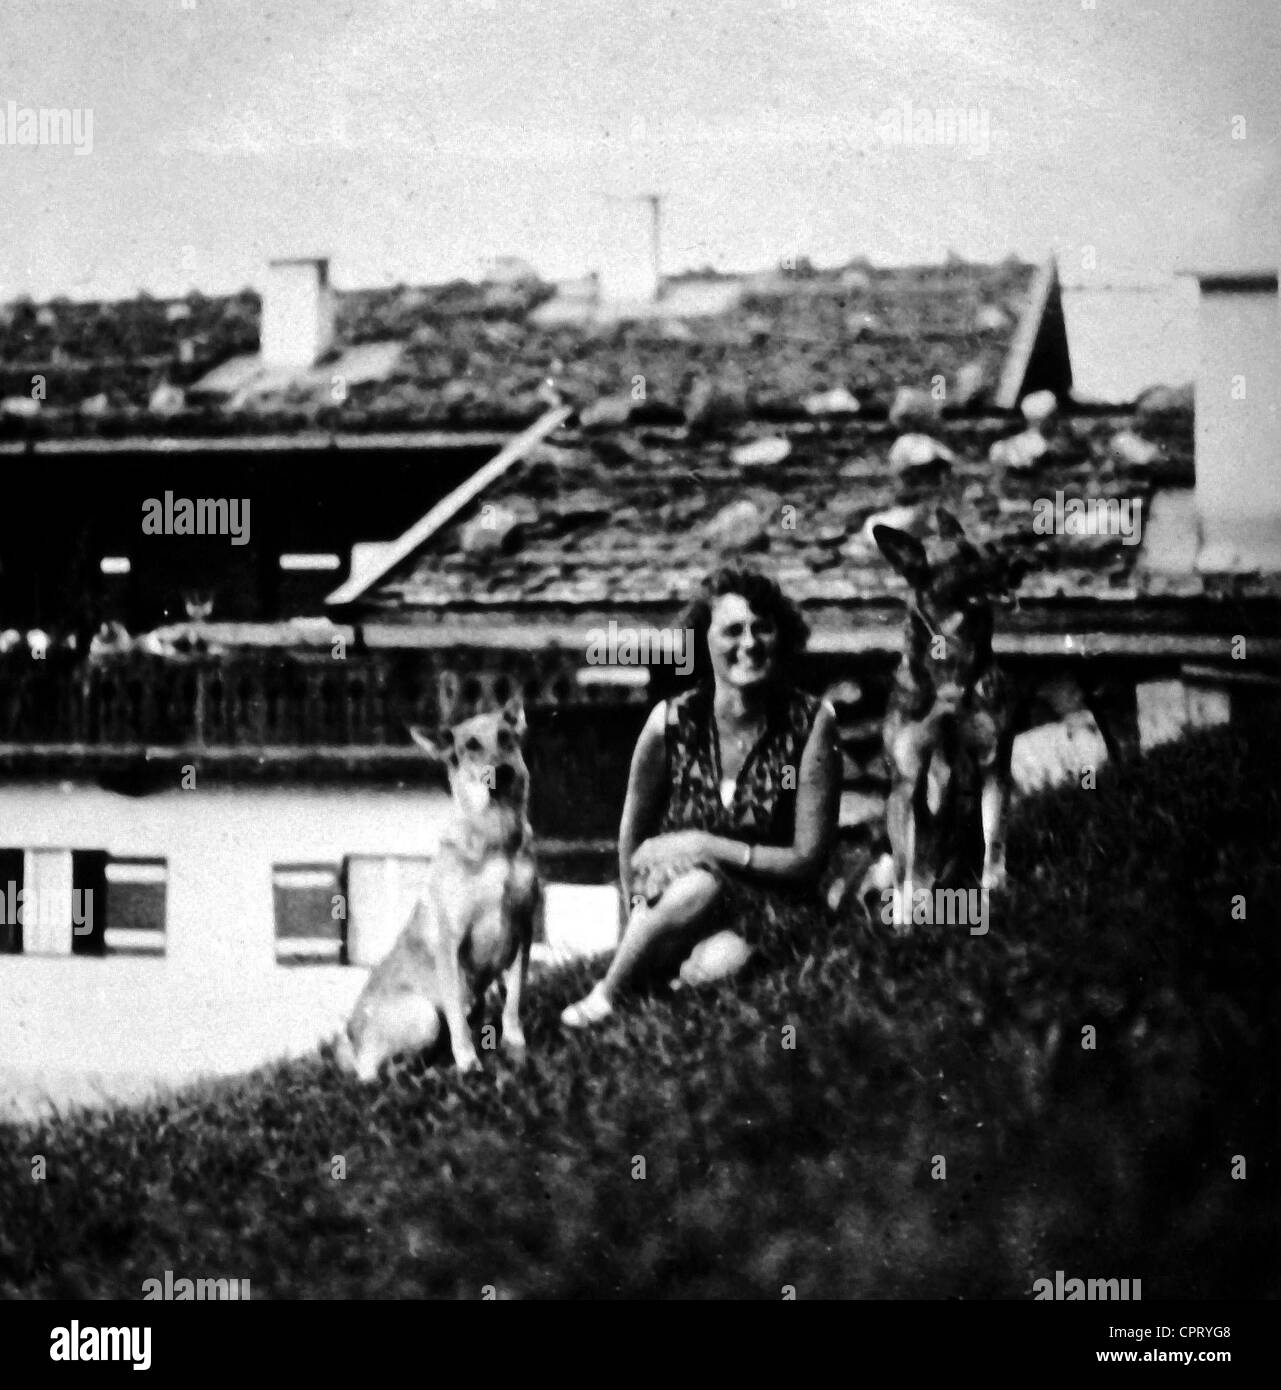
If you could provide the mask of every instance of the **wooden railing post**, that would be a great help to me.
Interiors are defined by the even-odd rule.
[[[202,663],[196,666],[195,702],[193,714],[193,735],[195,746],[204,747],[206,743],[205,728],[207,670]]]

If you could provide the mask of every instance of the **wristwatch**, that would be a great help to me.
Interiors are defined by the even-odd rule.
[[[745,846],[746,852],[741,868],[745,871],[751,869],[752,863],[754,846],[750,843]]]

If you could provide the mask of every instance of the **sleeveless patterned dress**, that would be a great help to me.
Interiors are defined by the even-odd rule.
[[[667,798],[657,833],[696,828],[752,844],[790,846],[794,835],[796,801],[801,759],[821,704],[819,698],[786,685],[775,690],[767,708],[765,730],[749,752],[739,774],[729,806],[722,801],[719,741],[713,707],[713,688],[707,684],[668,701],[666,732]],[[633,893],[655,903],[670,880],[693,867],[705,868],[721,880],[722,892],[711,910],[714,930],[727,927],[745,936],[750,944],[759,944],[768,900],[781,905],[816,900],[816,884],[769,884],[714,862],[693,860],[688,864],[669,865],[634,880]]]

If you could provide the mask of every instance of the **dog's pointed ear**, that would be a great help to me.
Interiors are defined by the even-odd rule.
[[[935,512],[936,523],[940,537],[950,540],[967,540],[966,534],[961,524],[953,514],[944,507],[938,506]]]
[[[524,710],[523,699],[517,694],[509,698],[502,708],[501,715],[504,721],[516,732],[517,736],[523,738],[527,728],[527,722]]]
[[[876,525],[872,531],[873,539],[894,570],[902,576],[913,588],[921,587],[929,580],[929,565],[925,550],[919,540],[905,532],[885,525]]]
[[[448,763],[453,760],[454,750],[452,736],[446,731],[443,736],[433,736],[420,726],[410,724],[408,731],[412,740],[433,762]]]

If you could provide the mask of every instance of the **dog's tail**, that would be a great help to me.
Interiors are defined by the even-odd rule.
[[[346,1072],[353,1072],[355,1068],[355,1060],[354,1051],[348,1031],[344,1026],[334,1041],[334,1055],[335,1061],[339,1068]]]

